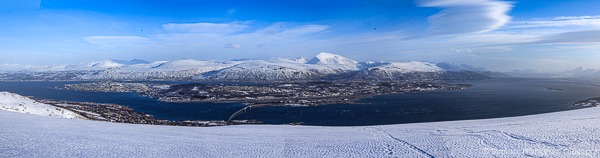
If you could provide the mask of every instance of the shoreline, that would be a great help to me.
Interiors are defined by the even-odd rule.
[[[154,118],[154,116],[140,112],[137,112],[133,109],[129,107],[121,105],[101,103],[65,101],[48,99],[36,99],[33,97],[26,97],[41,103],[46,104],[68,110],[78,114],[90,120],[99,121],[123,123],[142,124],[180,126],[219,126],[239,124],[262,124],[262,122],[254,120],[234,120],[239,115],[244,114],[246,110],[250,110],[258,108],[275,106],[269,103],[265,104],[246,104],[246,106],[232,114],[227,120],[184,120],[180,121],[170,120],[163,120]],[[596,107],[600,107],[600,97],[594,97],[592,98],[584,99],[571,104],[571,106],[582,107],[580,108]],[[284,124],[300,125],[303,123],[295,122],[289,122]],[[281,106],[290,106],[288,105],[278,105]],[[529,115],[521,115],[525,117]],[[500,118],[507,118],[505,117],[497,117]]]
[[[215,126],[239,125],[242,124],[262,124],[262,122],[254,120],[235,120],[236,117],[243,114],[248,110],[259,108],[274,106],[291,106],[289,105],[255,104],[246,104],[246,106],[232,114],[227,120],[185,120],[181,121],[156,119],[153,115],[137,112],[133,109],[123,105],[87,102],[60,101],[47,99],[33,99],[41,103],[47,104],[74,112],[92,121],[99,121],[121,123],[140,124],[157,125],[180,126],[206,127]],[[576,106],[585,108],[596,107],[600,107],[600,97],[596,97],[575,102],[570,106]],[[288,125],[302,125],[302,122],[289,122]],[[471,119],[474,120],[499,119],[497,118],[487,118],[485,119]],[[77,107],[88,107],[87,110],[78,109]],[[102,110],[106,110],[110,112],[108,113],[102,113]],[[510,117],[498,117],[501,118],[512,118]],[[458,121],[468,121],[466,120],[455,120]],[[539,113],[543,115],[548,113]],[[119,118],[118,120],[114,120],[114,118]],[[533,116],[531,115],[522,115],[525,116]],[[540,114],[532,114],[536,116]],[[521,117],[519,116],[511,116],[514,117]]]
[[[299,105],[316,106],[332,104],[357,104],[357,100],[383,95],[400,94],[424,91],[453,90],[463,90],[471,87],[474,85],[457,83],[452,84],[443,82],[358,82],[354,81],[350,82],[295,82],[262,84],[258,85],[218,84],[192,83],[186,84],[165,84],[142,82],[99,81],[95,82],[71,84],[67,84],[55,87],[57,89],[90,92],[133,92],[140,96],[147,97],[158,100],[162,102],[179,103],[242,103],[248,105],[260,104],[283,105]]]
[[[328,110],[326,117],[321,118],[345,118],[356,121],[361,121],[353,116],[363,116],[361,110],[364,108],[370,109],[368,105],[363,106],[359,105],[349,105],[353,110],[336,111],[337,108],[344,108],[343,105],[332,105],[333,109],[328,107],[317,107],[313,108],[314,105],[287,103],[280,103],[273,100],[267,101],[262,101],[258,103],[230,104],[222,104],[225,103],[241,103],[237,101],[217,102],[204,101],[202,102],[193,102],[192,104],[180,104],[176,103],[172,104],[167,103],[163,103],[147,97],[141,97],[136,92],[129,92],[127,93],[114,93],[106,94],[110,97],[103,97],[104,93],[86,93],[85,97],[97,95],[101,98],[117,99],[113,101],[104,99],[97,100],[92,98],[92,100],[84,99],[81,101],[100,101],[97,103],[114,103],[123,105],[127,105],[138,110],[158,115],[162,119],[183,121],[184,119],[197,120],[223,120],[223,122],[228,122],[226,118],[236,111],[251,105],[262,105],[262,103],[266,102],[267,107],[272,107],[274,108],[269,108],[254,110],[250,114],[241,116],[240,119],[256,119],[271,124],[285,124],[299,122],[305,122],[310,125],[335,126],[346,126],[344,125],[336,125],[336,123],[328,123],[322,124],[317,122],[320,120],[326,121],[328,119],[319,119],[322,117],[317,113],[307,113],[306,109],[324,109]],[[382,124],[380,125],[395,124],[394,122],[408,123],[421,122],[434,122],[434,120],[428,119],[415,120],[411,121],[387,121],[376,117],[371,116],[380,113],[378,109],[365,115],[376,120],[365,123],[360,122],[355,125],[348,125],[351,126],[364,126],[357,124],[373,125]],[[181,109],[182,106],[188,109],[188,107],[199,111],[181,112],[174,112],[166,113],[166,115],[159,111],[152,113],[156,110],[161,108],[160,104],[172,106],[174,108]],[[484,116],[486,117],[474,118],[456,117],[446,120],[463,120],[476,119],[512,117],[512,116]],[[63,85],[59,83],[60,84],[40,84],[40,86],[49,85],[43,89],[53,89],[49,92],[61,93],[61,90],[54,89],[53,87]],[[590,96],[585,96],[584,98],[580,98],[567,102],[561,102],[560,105],[564,107],[570,107],[570,109],[579,108],[571,105],[576,100],[587,98]],[[449,91],[445,92],[417,92],[417,97],[422,95],[419,93],[446,94],[460,94],[464,93],[460,91],[454,92]],[[129,101],[120,101],[119,97],[126,97],[141,98],[133,102]],[[349,104],[369,104],[370,102],[368,98],[367,101],[347,102]],[[204,107],[194,107],[194,103],[211,103]],[[532,114],[536,114],[535,110],[529,114],[518,114],[513,116],[523,116]],[[559,86],[543,86],[534,88],[538,90],[545,87],[557,87],[562,88]],[[75,91],[65,91],[65,94],[80,93]],[[290,119],[286,117],[288,112],[292,117],[298,117],[299,119],[294,118]],[[548,111],[539,113],[555,112],[541,109],[537,111]],[[342,124],[344,120],[338,119],[337,123]],[[53,99],[53,97],[46,96],[41,98]],[[223,109],[227,108],[228,110],[222,111],[214,110],[217,109]],[[264,112],[274,112],[272,119],[269,113]],[[398,98],[404,98],[404,94],[400,94]],[[68,99],[66,100],[78,101],[79,99]],[[406,96],[413,96],[413,94],[407,93]],[[291,107],[299,107],[298,111]],[[565,88],[570,94],[571,89]],[[144,104],[153,105],[149,108]],[[470,94],[471,90],[468,90],[466,94]],[[382,114],[388,114],[384,111],[381,111]],[[300,116],[302,115],[301,111],[304,111],[304,116]],[[544,104],[546,103],[540,102],[536,104]],[[475,81],[476,85],[481,85]],[[475,88],[473,89],[477,90],[480,88]],[[367,98],[373,96],[365,96]],[[169,107],[161,107],[165,108],[169,109]],[[550,93],[553,94],[560,94],[558,93]],[[192,113],[199,113],[197,114],[190,114]],[[312,119],[312,118],[317,117],[319,118]],[[65,97],[68,98],[74,98],[72,97]],[[184,103],[190,103],[188,102],[181,102]],[[255,107],[251,109],[256,109]],[[418,110],[422,109],[414,109]]]

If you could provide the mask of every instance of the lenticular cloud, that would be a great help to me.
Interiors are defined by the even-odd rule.
[[[484,32],[494,30],[503,26],[510,21],[511,17],[507,13],[512,8],[512,4],[510,2],[491,0],[421,0],[419,5],[425,7],[440,7],[444,9],[436,14],[428,17],[429,24],[430,22],[429,34],[434,35],[451,35],[473,33]]]

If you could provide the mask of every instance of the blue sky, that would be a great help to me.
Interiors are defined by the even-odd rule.
[[[600,69],[600,0],[557,0],[549,1],[533,0],[511,1],[487,0],[321,0],[292,1],[270,0],[245,1],[225,0],[218,1],[98,0],[0,0],[0,64],[50,64],[73,63],[111,59],[121,59],[170,60],[184,58],[207,60],[225,60],[246,58],[293,57],[311,57],[322,51],[340,54],[356,60],[421,61],[465,63],[501,71],[530,68],[545,71],[566,70],[581,66]]]

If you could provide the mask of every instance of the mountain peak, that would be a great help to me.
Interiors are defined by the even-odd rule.
[[[107,60],[106,60],[90,63],[89,67],[94,68],[109,68],[120,67],[126,64],[122,64],[122,61],[111,59]]]
[[[300,58],[295,58],[294,61],[301,63],[306,63],[309,61],[307,59],[303,57],[298,57]]]
[[[355,66],[358,64],[358,62],[347,58],[337,54],[330,53],[324,52],[322,52],[318,54],[313,58],[309,61],[308,60],[307,64],[315,64],[334,65]]]

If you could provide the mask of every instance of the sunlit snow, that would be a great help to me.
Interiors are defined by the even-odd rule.
[[[83,120],[64,119],[18,113],[0,110],[0,157],[600,157],[600,107],[583,109],[553,113],[518,117],[478,120],[406,124],[377,126],[331,127],[275,125],[244,125],[207,128],[125,124]]]

